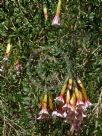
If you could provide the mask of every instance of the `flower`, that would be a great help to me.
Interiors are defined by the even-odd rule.
[[[5,55],[3,59],[5,61],[7,61],[9,56],[12,45],[9,43],[8,42],[6,49]]]
[[[22,66],[19,62],[19,60],[17,60],[15,64],[15,67],[17,71],[21,71],[22,70]]]
[[[44,16],[46,21],[48,18],[48,13],[46,5],[44,5],[43,8]]]
[[[64,104],[64,95],[66,90],[67,84],[67,79],[61,90],[60,96],[56,97],[55,100],[58,104]]]
[[[53,25],[60,25],[60,19],[59,15],[60,17],[61,4],[61,0],[58,0],[57,9],[56,8],[56,13],[53,19],[52,24]]]
[[[71,108],[70,103],[69,105],[70,99],[70,92],[71,91],[67,90],[66,99],[66,103],[65,104],[62,108],[64,109],[62,110],[70,110]]]
[[[56,103],[60,104],[64,104],[64,100],[63,96],[59,96],[55,98]]]
[[[59,15],[55,15],[52,22],[52,25],[60,25],[60,19]]]
[[[76,112],[76,96],[74,91],[70,100],[71,110],[72,111]]]
[[[85,87],[84,86],[81,81],[81,79],[80,81],[78,78],[77,83],[80,88],[79,88],[81,91],[83,96],[84,102],[84,106],[83,106],[86,110],[87,108],[92,106],[92,104],[89,100],[87,96]]]
[[[75,87],[75,93],[77,100],[77,101],[76,105],[79,106],[79,105],[83,106],[84,104],[82,100],[82,96],[81,91],[80,93],[77,87]]]
[[[39,120],[43,120],[47,119],[45,120],[49,119],[49,115],[47,110],[45,111],[43,110],[42,112],[41,110],[39,114],[41,115],[36,119]]]
[[[92,104],[88,99],[86,101],[85,99],[84,105],[85,110],[86,109],[92,106]]]
[[[52,112],[52,116],[55,117],[59,117],[63,118],[63,113],[62,106],[60,104],[56,110]]]
[[[49,97],[49,110],[52,111],[53,111],[53,105],[52,94],[50,92]]]
[[[47,94],[45,94],[41,104],[42,106],[42,108],[40,112],[39,113],[40,116],[36,119],[40,120],[47,119],[49,118],[49,115],[47,107]]]
[[[63,115],[59,112],[57,110],[52,112],[52,117],[59,117],[63,118]]]
[[[44,115],[48,115],[49,114],[47,108],[42,108],[42,109],[39,113],[39,115],[46,114]]]
[[[20,61],[18,59],[15,64],[15,69],[18,75],[19,75],[22,69],[22,65],[18,62]]]
[[[10,53],[11,47],[12,45],[9,43],[8,42],[6,50],[6,54],[9,54]]]
[[[72,85],[73,83],[72,79],[69,79],[68,82],[68,89],[71,90],[72,89]]]

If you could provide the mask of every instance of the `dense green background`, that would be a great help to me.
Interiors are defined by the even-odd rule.
[[[102,106],[100,106],[102,95],[102,28],[102,0],[62,0],[61,20],[61,24],[59,27],[50,25],[55,14],[57,0],[3,0],[0,4],[0,66],[5,65],[4,70],[1,74],[0,79],[0,136],[30,136],[34,132],[36,136],[43,136],[47,135],[52,136],[68,136],[69,125],[65,123],[62,123],[62,120],[51,120],[47,122],[46,121],[42,123],[36,121],[36,116],[39,111],[38,104],[39,98],[44,91],[51,91],[54,95],[58,95],[62,85],[67,77],[73,78],[80,77],[84,82],[90,101],[95,105],[88,112],[88,117],[82,125],[80,129],[77,133],[77,135],[82,136],[101,136],[102,132],[102,113],[101,115]],[[3,64],[2,58],[3,59],[6,48],[7,42],[10,42],[12,45],[11,53],[9,59],[6,64]],[[15,68],[15,63],[17,59],[19,59],[23,67],[21,75],[18,77]],[[48,9],[49,17],[46,23],[44,19],[42,6],[46,2]]]

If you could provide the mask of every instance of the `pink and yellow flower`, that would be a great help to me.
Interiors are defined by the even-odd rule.
[[[64,111],[65,110],[70,110],[71,109],[70,102],[70,92],[71,91],[67,90],[66,98],[66,102],[64,106],[62,107]]]
[[[58,105],[58,108],[54,111],[52,113],[52,117],[58,117],[63,118],[63,114],[62,105]]]
[[[70,79],[68,81],[68,89],[71,90],[72,89],[73,81],[74,80]]]
[[[48,19],[48,13],[46,5],[44,5],[43,8],[44,15],[46,22]]]
[[[92,106],[92,104],[89,100],[86,93],[86,90],[81,81],[81,80],[78,79],[77,82],[78,86],[79,86],[83,96],[84,102],[84,107],[85,109]]]
[[[12,45],[9,43],[8,42],[6,49],[5,55],[3,59],[4,60],[8,60],[8,56],[9,57]]]
[[[64,104],[64,96],[67,86],[67,80],[61,90],[60,96],[56,97],[55,100],[56,102],[60,104]]]
[[[53,25],[60,25],[60,16],[61,4],[61,0],[58,0],[57,8],[56,13],[53,19],[52,24]]]
[[[76,105],[79,106],[79,105],[81,106],[85,105],[84,104],[82,100],[82,96],[81,91],[80,93],[77,87],[75,87],[75,93],[77,100],[77,101]]]
[[[45,94],[42,102],[42,108],[40,112],[39,113],[39,117],[36,119],[40,120],[47,119],[49,118],[49,115],[47,107],[47,94]]]

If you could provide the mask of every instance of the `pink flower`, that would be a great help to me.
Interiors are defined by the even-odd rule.
[[[38,120],[48,120],[49,119],[49,115],[44,114],[40,115],[37,119]]]
[[[59,15],[60,17],[61,4],[62,3],[61,0],[58,0],[58,2],[56,12],[54,19],[53,17],[52,25],[60,25],[60,19]]]
[[[84,102],[79,99],[78,98],[76,105],[79,106],[84,106]]]
[[[70,104],[67,104],[67,103],[61,108],[64,110],[70,110],[71,108]]]
[[[48,109],[43,108],[42,109],[39,113],[39,115],[46,114],[44,115],[48,115],[49,114],[47,110]]]
[[[59,15],[55,15],[54,19],[53,17],[52,25],[60,25],[60,19]]]
[[[20,75],[20,73],[22,69],[22,65],[20,63],[18,59],[15,64],[15,69],[18,75],[19,73]]]
[[[52,114],[53,117],[59,117],[63,118],[63,115],[59,112],[56,110],[57,111],[53,111]]]
[[[17,71],[20,71],[22,68],[21,64],[17,63],[16,66],[15,66]]]
[[[84,105],[85,110],[86,109],[92,106],[92,104],[89,100],[85,100]]]
[[[83,107],[82,109],[81,105],[80,107],[78,107],[76,111],[77,111],[76,114],[75,119],[76,119],[81,122],[84,120],[82,119],[86,117]]]
[[[48,18],[48,13],[46,5],[44,5],[43,8],[44,16],[46,21]]]
[[[37,120],[49,119],[49,114],[47,109],[46,108],[42,108],[42,109],[39,113],[39,118],[38,116]]]
[[[63,117],[66,118],[67,118],[68,115],[66,111],[63,113]]]
[[[63,112],[61,104],[60,106],[59,104],[56,110],[52,112],[52,116],[55,117],[59,117],[63,118]]]
[[[56,96],[55,102],[59,103],[60,104],[64,104],[64,99],[62,95],[57,97]]]

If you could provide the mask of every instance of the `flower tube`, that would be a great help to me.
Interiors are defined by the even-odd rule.
[[[63,114],[62,105],[58,105],[58,107],[56,108],[57,109],[52,112],[52,117],[55,117],[53,118],[58,117],[63,118]]]
[[[53,105],[52,94],[49,94],[49,110],[52,111],[53,111]]]
[[[43,11],[46,22],[48,19],[48,13],[46,5],[43,6]]]
[[[40,112],[39,113],[40,116],[36,119],[41,120],[50,118],[49,117],[49,115],[47,107],[47,94],[45,94],[43,100],[41,104],[42,104],[42,108]]]
[[[15,69],[18,75],[19,73],[20,75],[20,73],[22,69],[22,65],[20,63],[18,59],[15,64]]]
[[[70,100],[71,108],[72,112],[73,111],[77,110],[75,109],[76,105],[76,96],[74,91]]]
[[[73,81],[74,80],[70,79],[68,81],[68,89],[71,90],[72,88]]]
[[[64,96],[67,86],[67,80],[61,90],[60,96],[56,97],[55,101],[59,103],[60,105],[60,103],[63,104],[64,104]]]
[[[53,19],[52,24],[53,25],[60,25],[60,16],[61,4],[61,0],[58,0],[57,8],[56,13]]]
[[[67,90],[66,98],[66,102],[65,104],[62,108],[64,109],[62,110],[69,110],[71,108],[70,103],[70,92],[71,91]]]
[[[91,106],[92,106],[92,104],[89,100],[86,93],[86,90],[82,83],[80,79],[79,80],[78,78],[77,83],[79,87],[82,92],[83,97],[84,101],[84,107],[85,109]]]
[[[4,58],[2,59],[4,60],[8,60],[8,59],[12,45],[9,43],[8,42],[7,46]]]
[[[84,104],[81,97],[81,93],[79,93],[79,91],[77,87],[75,87],[75,93],[77,100],[77,104],[75,105],[84,105]]]

